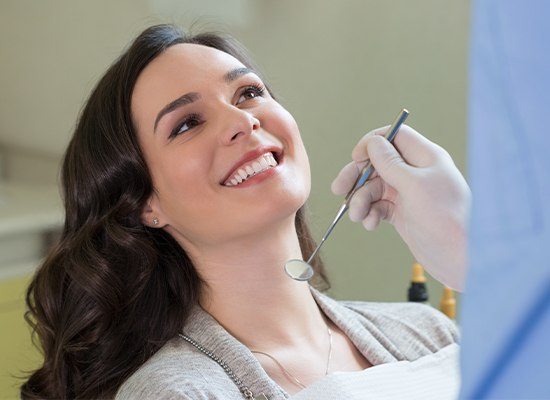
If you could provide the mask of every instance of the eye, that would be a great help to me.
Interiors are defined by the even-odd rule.
[[[265,88],[262,86],[258,84],[254,84],[247,86],[243,91],[241,95],[237,104],[241,104],[241,98],[250,99],[258,97],[263,97],[265,93]],[[248,97],[248,98],[245,96],[250,96],[248,95],[252,95],[252,97]]]
[[[170,139],[179,135],[180,134],[185,132],[199,125],[202,121],[201,116],[198,114],[194,114],[194,113],[189,115],[179,124],[176,127],[171,133],[169,137],[169,139]]]

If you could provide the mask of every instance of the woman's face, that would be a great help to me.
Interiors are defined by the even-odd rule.
[[[150,227],[153,216],[159,219],[158,227],[163,227],[178,239],[197,245],[212,245],[229,240],[250,237],[278,226],[277,221],[287,221],[307,200],[311,187],[309,161],[297,125],[291,114],[270,96],[259,77],[231,55],[210,47],[193,44],[179,44],[171,47],[151,62],[141,73],[133,90],[131,110],[139,141],[152,177],[155,190],[143,214],[143,219]],[[260,171],[237,185],[226,186],[227,177],[239,172],[249,173],[259,166]],[[257,157],[269,151],[274,151],[278,165],[271,168],[269,156],[264,163]],[[242,159],[248,152],[264,148],[260,152],[242,164]]]

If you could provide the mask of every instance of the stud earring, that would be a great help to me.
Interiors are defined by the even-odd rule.
[[[158,225],[159,223],[159,221],[157,217],[154,217],[152,221],[154,225]]]

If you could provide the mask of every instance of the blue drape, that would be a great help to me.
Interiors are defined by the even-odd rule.
[[[473,194],[473,206],[470,224],[469,254],[470,266],[462,303],[460,323],[463,335],[461,360],[462,382],[461,399],[497,398],[550,398],[550,129],[548,119],[550,112],[550,1],[473,0],[469,74],[468,147],[468,178]]]

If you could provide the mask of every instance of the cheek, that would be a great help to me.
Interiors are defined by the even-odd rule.
[[[273,111],[271,120],[272,126],[265,128],[270,132],[277,132],[280,140],[283,140],[286,154],[288,156],[287,160],[293,163],[294,173],[301,175],[301,179],[297,179],[296,182],[303,187],[307,198],[309,195],[311,187],[311,174],[309,160],[297,123],[292,114],[279,104]],[[297,174],[295,178],[299,176]]]
[[[279,104],[275,102],[276,105],[271,109],[268,115],[264,120],[264,127],[268,132],[272,132],[276,135],[278,139],[284,142],[285,151],[289,152],[289,155],[298,162],[302,159],[309,167],[309,163],[300,132],[297,123],[292,114]]]
[[[277,120],[280,125],[279,128],[281,132],[285,132],[289,141],[291,145],[288,147],[290,151],[294,151],[297,159],[302,159],[309,166],[309,162],[303,141],[296,121],[290,112],[289,112],[281,106],[276,112],[277,114]]]
[[[277,103],[277,105],[271,110],[270,115],[268,122],[270,126],[266,126],[266,129],[271,132],[280,132],[283,136],[287,137],[293,141],[301,140],[299,129],[295,120],[291,113],[289,112],[283,107]]]
[[[201,212],[207,205],[205,201],[199,200],[211,197],[208,194],[211,185],[208,174],[211,159],[206,151],[194,149],[195,150],[190,152],[179,150],[172,152],[164,152],[161,157],[157,158],[157,167],[153,178],[160,195],[163,211],[170,216],[178,218],[194,216]]]

